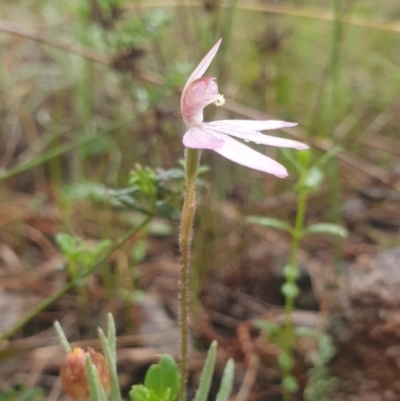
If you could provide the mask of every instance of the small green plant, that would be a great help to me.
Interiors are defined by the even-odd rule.
[[[144,384],[138,385],[134,385],[129,393],[131,400],[138,401],[144,400],[155,401],[174,401],[178,393],[180,379],[179,370],[173,358],[168,355],[162,355],[161,359],[159,363],[150,367],[147,372]]]
[[[338,381],[336,378],[331,376],[328,365],[336,351],[332,339],[329,335],[310,328],[302,327],[298,327],[293,330],[293,346],[299,338],[314,338],[317,342],[317,348],[312,357],[313,366],[310,370],[307,385],[304,394],[306,401],[330,401],[330,395],[337,385]],[[276,345],[282,350],[285,345],[285,327],[275,323],[263,320],[254,320],[253,326],[263,331],[267,337],[267,341]],[[293,358],[288,358],[286,353],[282,352],[278,359],[281,369],[292,369],[294,364]],[[281,382],[288,392],[291,388],[293,392],[297,390],[298,386],[297,382],[293,376],[289,375]]]
[[[149,167],[144,167],[137,163],[134,168],[129,174],[129,181],[127,187],[118,189],[108,187],[104,184],[91,181],[87,181],[71,184],[64,187],[60,193],[60,197],[66,209],[71,209],[71,206],[77,201],[82,201],[86,200],[95,202],[101,205],[108,205],[115,209],[125,208],[137,211],[145,215],[151,215],[158,214],[166,218],[174,220],[179,219],[179,213],[177,209],[171,205],[171,201],[179,196],[183,187],[184,171],[179,168],[175,168],[167,170],[159,169],[155,170]]]
[[[306,401],[331,401],[331,393],[334,391],[338,384],[338,379],[331,376],[328,365],[335,354],[336,350],[331,337],[324,333],[320,333],[312,329],[306,328],[297,328],[296,331],[297,336],[315,338],[318,342],[318,350],[312,357],[313,367],[310,371],[309,378],[304,394]]]
[[[131,401],[174,401],[178,395],[180,384],[180,375],[178,366],[174,362],[173,358],[167,355],[163,355],[159,364],[151,366],[146,375],[144,385],[133,385],[130,395]],[[196,392],[195,401],[206,401],[208,397],[215,365],[217,346],[215,340],[211,345],[207,355],[206,361],[201,375],[199,387]],[[227,401],[231,394],[234,375],[234,364],[231,358],[227,363],[223,375],[219,391],[215,401]]]
[[[60,325],[57,321],[54,326],[62,346],[67,354],[67,365],[61,369],[61,378],[65,391],[75,400],[83,396],[90,396],[91,400],[108,401],[122,401],[117,374],[116,337],[115,325],[112,315],[108,314],[107,337],[99,327],[99,335],[105,357],[91,349],[86,352],[79,348],[72,350],[70,345]],[[162,355],[159,363],[151,366],[146,373],[144,384],[134,385],[129,393],[131,401],[174,401],[177,397],[180,385],[180,376],[179,369],[172,357],[168,355]],[[200,380],[200,384],[195,397],[194,401],[207,401],[215,365],[217,349],[217,345],[215,341],[210,346]],[[234,376],[234,364],[231,358],[227,363],[224,371],[216,401],[227,401],[231,393]]]
[[[70,278],[73,283],[79,286],[83,285],[84,281],[96,260],[110,247],[112,241],[104,240],[98,242],[92,246],[88,244],[85,240],[79,237],[63,233],[58,233],[55,238],[56,242],[67,261],[66,266]]]
[[[293,350],[295,340],[294,329],[292,321],[292,315],[294,308],[294,301],[298,297],[300,290],[296,282],[300,274],[300,271],[297,264],[297,256],[301,240],[304,236],[315,233],[331,235],[339,237],[347,237],[347,230],[342,227],[335,224],[327,223],[319,223],[304,227],[308,197],[310,193],[317,190],[320,186],[324,177],[324,167],[331,157],[335,156],[339,149],[334,148],[314,163],[311,162],[311,152],[306,150],[297,152],[295,156],[288,151],[283,152],[287,158],[296,169],[298,173],[299,177],[297,185],[298,197],[298,206],[294,227],[286,222],[279,219],[260,216],[249,216],[247,220],[249,223],[253,223],[272,228],[287,231],[291,236],[291,249],[289,262],[283,269],[285,279],[285,283],[281,286],[281,291],[285,298],[285,325],[281,333],[282,339],[280,344],[282,352],[279,358],[279,362],[282,372],[282,379],[283,397],[285,401],[290,400],[290,394],[295,393],[298,389],[298,385],[296,380],[291,374],[294,365]]]

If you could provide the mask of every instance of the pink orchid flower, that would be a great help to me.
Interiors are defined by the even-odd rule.
[[[210,122],[203,122],[203,109],[208,105],[214,102],[217,107],[223,105],[225,101],[223,96],[218,93],[218,87],[214,78],[202,77],[211,63],[217,52],[222,40],[221,38],[202,60],[190,76],[184,87],[180,102],[181,112],[185,123],[188,129],[183,138],[183,143],[186,147],[196,149],[211,149],[232,161],[250,168],[275,175],[282,178],[288,175],[286,168],[274,160],[256,151],[231,137],[236,137],[259,144],[269,145],[279,147],[294,148],[299,150],[308,148],[308,146],[297,141],[265,135],[259,131],[277,129],[285,127],[292,127],[298,125],[294,123],[272,120],[225,120]]]

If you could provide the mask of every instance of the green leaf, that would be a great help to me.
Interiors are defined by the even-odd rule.
[[[257,224],[263,226],[292,232],[293,228],[287,223],[286,222],[279,219],[260,216],[248,216],[246,220],[249,223]]]
[[[304,150],[298,151],[296,153],[297,159],[302,167],[306,169],[309,165],[311,158],[311,151],[308,149]]]
[[[325,166],[334,156],[335,158],[337,154],[343,150],[340,146],[335,145],[319,159],[315,165],[321,168],[325,167]]]
[[[144,239],[143,240],[139,240],[134,243],[131,250],[131,254],[130,255],[135,262],[141,262],[147,255],[148,245],[148,241]]]
[[[227,401],[231,395],[234,377],[234,363],[233,359],[229,359],[224,370],[223,376],[221,382],[220,388],[217,395],[216,400],[217,401]]]
[[[318,331],[312,328],[306,327],[297,327],[296,326],[295,331],[296,336],[300,337],[313,338],[319,338],[320,334]]]
[[[295,283],[287,282],[288,283],[284,283],[281,287],[282,294],[287,298],[290,299],[296,299],[300,292],[299,288]]]
[[[292,356],[288,353],[286,353],[282,352],[278,359],[279,365],[280,366],[282,370],[287,372],[291,370],[292,369],[294,365],[294,361]]]
[[[210,387],[214,370],[215,362],[216,358],[217,342],[213,341],[210,346],[204,366],[201,374],[200,383],[194,399],[194,401],[206,401],[208,397]]]
[[[171,168],[173,169],[165,170],[160,170],[157,172],[155,177],[157,182],[161,182],[183,180],[185,179],[185,173],[183,169],[177,168]]]
[[[62,329],[62,328],[58,321],[55,321],[53,325],[54,328],[58,337],[58,339],[65,352],[68,353],[72,351],[72,349],[64,332]]]
[[[252,321],[252,325],[256,328],[267,332],[272,334],[273,333],[277,333],[281,331],[281,326],[275,323],[269,321],[257,319]]]
[[[298,384],[296,378],[290,375],[286,377],[285,377],[282,382],[282,385],[288,392],[293,393],[297,391],[298,389]]]
[[[311,234],[325,234],[342,237],[342,238],[346,238],[348,235],[348,231],[344,228],[338,225],[330,223],[318,223],[307,227],[302,231],[302,235]]]
[[[334,343],[330,335],[320,333],[321,334],[319,338],[319,347],[318,356],[320,360],[319,362],[322,364],[327,364],[332,358],[335,354],[336,353],[336,349]]]
[[[102,184],[90,181],[86,181],[81,183],[75,183],[64,187],[62,191],[62,196],[64,201],[70,203],[81,200],[93,200],[102,202],[109,200],[109,195],[106,187]]]
[[[121,393],[119,385],[117,369],[116,362],[115,337],[115,326],[111,313],[108,316],[108,333],[110,336],[110,338],[106,338],[105,334],[101,328],[98,328],[98,332],[100,340],[102,345],[103,351],[105,356],[110,370],[111,378],[111,390],[110,395],[111,401],[121,401]]]
[[[107,341],[113,357],[116,362],[116,331],[115,322],[112,314],[108,312],[107,317]]]
[[[160,400],[163,401],[168,401],[170,398],[171,392],[171,388],[167,388],[167,389],[163,395],[162,399]]]
[[[155,394],[153,390],[149,389],[143,385],[134,385],[129,393],[130,399],[133,401],[160,401],[160,398]]]
[[[92,400],[103,401],[107,401],[107,397],[103,388],[97,371],[95,367],[92,362],[90,355],[86,352],[86,368],[87,376],[89,387],[90,397]]]
[[[294,281],[298,279],[300,275],[300,271],[297,266],[290,264],[289,264],[284,267],[283,271],[286,279],[290,280],[294,280]]]
[[[175,399],[179,389],[180,376],[178,367],[172,357],[168,355],[162,355],[161,360],[159,363],[150,367],[147,372],[144,383],[147,388],[154,391],[155,395],[160,399],[164,399],[164,394],[170,389],[169,397],[164,401],[172,401]]]
[[[68,234],[62,233],[58,233],[55,238],[55,240],[63,255],[67,257],[71,257],[70,256],[75,254],[77,250],[77,246],[75,238]]]
[[[323,172],[319,167],[315,166],[308,170],[305,177],[301,182],[299,186],[301,187],[299,188],[304,188],[310,190],[314,190],[318,189],[321,184],[324,177]]]
[[[94,258],[95,258],[112,245],[112,242],[109,240],[102,240],[98,242],[97,242],[93,248],[88,250],[91,252],[91,256]]]
[[[289,164],[296,169],[297,172],[300,172],[302,168],[301,163],[300,164],[297,155],[298,151],[295,152],[291,149],[283,148],[279,150],[281,151],[280,152]]]
[[[165,202],[165,200],[161,200],[156,202],[156,206],[157,210],[161,217],[163,217],[169,220],[179,220],[180,216],[180,211],[175,207]]]

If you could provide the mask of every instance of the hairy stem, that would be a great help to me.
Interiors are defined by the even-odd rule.
[[[185,198],[181,216],[180,235],[180,249],[181,257],[179,281],[180,305],[180,324],[181,336],[180,359],[180,364],[181,382],[179,398],[180,401],[185,401],[186,395],[187,363],[188,333],[189,292],[190,264],[190,256],[193,222],[196,206],[195,191],[197,174],[199,165],[200,154],[200,150],[186,148],[185,153],[185,167],[186,183]]]

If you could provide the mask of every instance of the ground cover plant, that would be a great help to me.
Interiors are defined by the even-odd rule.
[[[394,399],[398,396],[396,293],[400,221],[398,156],[400,147],[397,106],[399,81],[398,30],[399,5],[394,0],[374,1],[192,1],[76,0],[66,2],[17,0],[0,3],[0,152],[0,315],[0,397],[5,400],[66,399],[65,376],[68,366],[77,368],[86,386],[78,398],[153,400],[193,399],[284,400]],[[108,328],[107,336],[98,336],[97,327]],[[106,368],[96,366],[95,360],[104,361]]]

